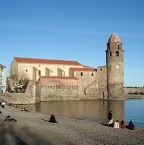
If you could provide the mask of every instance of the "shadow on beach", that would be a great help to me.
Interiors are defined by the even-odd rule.
[[[52,142],[48,142],[45,138],[43,138],[41,134],[38,134],[38,129],[37,129],[30,131],[32,129],[27,127],[22,127],[18,125],[16,124],[18,123],[12,122],[7,122],[0,120],[0,127],[1,125],[0,134],[0,144],[3,145],[29,145],[27,144],[32,145],[36,145],[40,143],[41,144],[53,144]]]

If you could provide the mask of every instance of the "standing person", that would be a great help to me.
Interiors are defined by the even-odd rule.
[[[3,100],[1,104],[2,108],[6,107],[5,106],[5,102]]]
[[[130,121],[128,126],[127,127],[128,129],[135,130],[135,127],[132,121]]]
[[[114,122],[114,128],[119,128],[119,121],[118,120]]]
[[[110,121],[112,118],[112,111],[110,111],[108,115],[108,120]]]

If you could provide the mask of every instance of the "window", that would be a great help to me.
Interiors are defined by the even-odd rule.
[[[41,70],[39,70],[38,73],[39,76],[41,76]]]
[[[119,56],[119,52],[117,50],[115,53],[116,56]]]
[[[82,73],[81,71],[80,76],[83,76],[83,72]]]
[[[120,49],[120,46],[118,44],[118,49]]]
[[[28,69],[25,69],[26,74],[28,71]]]
[[[94,76],[94,73],[92,73],[92,76]]]
[[[102,71],[102,68],[100,68],[100,71]]]
[[[110,51],[109,56],[112,56],[112,52],[111,53]]]

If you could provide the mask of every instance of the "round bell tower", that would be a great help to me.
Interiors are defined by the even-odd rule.
[[[118,35],[114,33],[110,37],[107,44],[106,57],[107,75],[107,83],[108,99],[122,99],[124,96],[124,64],[124,50],[122,50],[122,44]]]

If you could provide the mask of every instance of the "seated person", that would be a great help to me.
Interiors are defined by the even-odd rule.
[[[123,120],[122,120],[120,124],[120,128],[126,128],[126,125]]]
[[[52,114],[48,122],[57,123],[56,119],[55,121],[55,116]]]
[[[13,118],[10,118],[10,116],[7,116],[5,120],[5,121],[10,122],[8,121],[17,122],[17,120]]]
[[[17,108],[18,108],[18,107],[17,103],[14,107]]]
[[[135,127],[132,121],[130,121],[128,126],[127,127],[128,129],[135,130]]]
[[[113,127],[114,126],[113,119],[113,117],[110,121],[109,119],[108,125],[109,127]]]
[[[20,111],[28,111],[28,110],[24,108]]]
[[[118,120],[114,122],[114,128],[119,128],[119,121]]]

